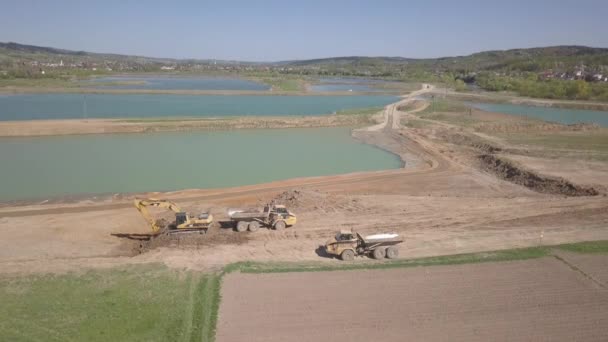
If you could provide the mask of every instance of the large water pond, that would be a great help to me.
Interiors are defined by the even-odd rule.
[[[214,95],[199,95],[137,94],[25,94],[21,95],[0,95],[0,121],[14,120],[92,118],[177,117],[209,117],[262,115],[266,116],[323,115],[346,109],[383,106],[398,101],[399,97],[393,96],[277,96],[236,95],[232,96]]]
[[[95,78],[83,84],[100,88],[117,89],[143,89],[166,90],[254,90],[258,91],[269,90],[271,86],[243,79],[235,78],[209,77],[192,77],[148,76],[111,76]]]
[[[508,104],[494,104],[472,103],[470,105],[476,108],[486,111],[523,116],[540,119],[546,121],[555,122],[564,124],[587,123],[594,123],[608,128],[608,112],[601,111],[569,109],[546,107],[541,107],[520,105]]]
[[[403,164],[397,156],[353,139],[348,128],[316,128],[310,129],[257,130],[210,132],[127,134],[22,138],[0,138],[0,155],[2,159],[2,176],[0,180],[0,201],[23,199],[40,199],[66,195],[157,191],[193,188],[212,188],[245,185],[297,177],[329,175],[360,171],[369,171],[398,168]]]

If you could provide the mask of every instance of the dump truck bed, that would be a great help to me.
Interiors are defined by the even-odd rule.
[[[228,212],[230,218],[233,219],[237,220],[244,219],[261,219],[265,218],[265,213],[260,211],[247,211],[233,210]]]
[[[404,241],[400,238],[398,234],[378,234],[362,237],[361,236],[362,241],[368,246],[373,245],[377,245],[386,246],[395,245]]]

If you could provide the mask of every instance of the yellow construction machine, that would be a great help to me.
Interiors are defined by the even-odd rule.
[[[168,200],[162,199],[155,199],[151,198],[147,199],[136,199],[134,201],[134,205],[151,227],[154,234],[159,234],[165,231],[169,233],[194,232],[206,233],[213,222],[213,216],[209,213],[202,213],[197,216],[194,216],[182,210],[174,203]],[[148,207],[156,207],[170,210],[175,213],[175,221],[167,225],[155,220],[148,210]]]

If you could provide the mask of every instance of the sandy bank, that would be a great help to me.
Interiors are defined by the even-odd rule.
[[[328,115],[326,116],[284,117],[242,117],[220,118],[188,119],[81,119],[12,121],[0,122],[0,137],[17,137],[90,134],[164,132],[185,131],[211,131],[241,129],[265,129],[298,128],[335,127],[355,127],[374,124],[375,122],[370,115]]]
[[[0,88],[0,94],[8,95],[13,94],[50,93],[69,93],[92,94],[124,94],[158,94],[181,95],[224,95],[228,96],[241,95],[270,96],[347,96],[370,95],[395,95],[404,94],[403,90],[394,90],[363,92],[338,91],[324,92],[298,91],[262,90],[187,90],[163,89],[104,89],[92,88],[70,87],[24,87],[8,86]]]

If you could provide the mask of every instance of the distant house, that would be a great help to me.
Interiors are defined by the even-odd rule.
[[[164,70],[175,70],[175,66],[163,66],[159,69]]]

